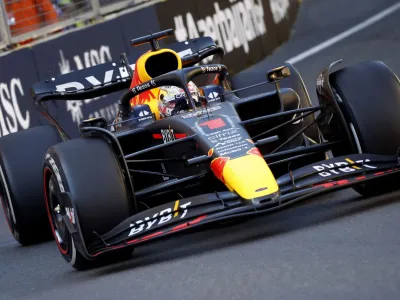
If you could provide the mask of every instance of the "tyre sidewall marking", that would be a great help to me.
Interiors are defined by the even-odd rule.
[[[58,188],[61,193],[67,192],[66,188],[68,188],[64,178],[62,168],[60,168],[56,161],[51,154],[47,153],[45,159],[46,163],[45,166],[55,178],[56,179]],[[60,251],[69,264],[74,265],[76,262],[76,256],[77,256],[75,244],[71,233],[69,233],[70,242],[70,247],[65,255],[63,251]],[[56,242],[59,248],[61,247],[57,241]],[[69,203],[69,206],[73,207],[71,203]],[[53,228],[54,233],[54,226],[55,225],[51,224]],[[70,224],[75,227],[75,224]],[[47,178],[44,179],[48,182]],[[49,201],[48,199],[47,197],[47,201]],[[49,212],[50,215],[50,209]]]
[[[48,166],[45,166],[44,170],[44,174],[43,178],[44,182],[44,191],[46,204],[46,208],[50,224],[54,238],[55,241],[61,253],[65,259],[69,262],[70,260],[69,261],[68,248],[66,252],[61,246],[57,239],[57,238],[55,231],[55,226],[53,223],[53,218],[51,214],[50,208],[51,208],[50,204],[49,195],[49,184],[51,177],[52,173],[52,169]]]
[[[361,154],[363,153],[362,150],[359,138],[355,129],[354,125],[351,123],[349,123],[349,126],[356,144],[358,152]]]
[[[6,195],[6,199],[4,200],[4,194],[2,197],[2,201],[6,201],[7,201],[9,208],[11,211],[11,213],[13,225],[16,225],[17,223],[14,209],[12,203],[8,186],[7,181],[6,181],[2,165],[0,163],[0,175],[5,191]],[[15,226],[13,226],[13,227],[15,231]]]

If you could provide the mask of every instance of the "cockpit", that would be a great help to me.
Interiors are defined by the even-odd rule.
[[[198,71],[193,77],[193,65],[197,65],[202,60],[198,53],[181,58],[177,52],[171,49],[164,49],[160,48],[158,41],[174,32],[170,30],[132,40],[131,45],[136,46],[149,43],[152,49],[139,57],[136,62],[134,69],[129,70],[132,79],[128,92],[133,97],[129,99],[129,108],[126,104],[126,95],[121,104],[123,108],[113,122],[112,131],[117,132],[147,124],[154,121],[197,110],[206,109],[211,103],[222,99],[224,89],[221,85],[221,73],[224,81],[227,71],[215,63],[215,68],[207,68],[197,67]],[[211,53],[203,53],[204,58],[213,56],[213,62],[217,62],[222,60],[223,51],[218,47],[213,49]],[[167,85],[155,83],[156,78],[163,78]],[[131,64],[127,61],[123,61],[124,65],[129,68]]]

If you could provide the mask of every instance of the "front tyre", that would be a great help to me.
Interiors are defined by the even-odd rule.
[[[366,153],[386,155],[395,155],[400,146],[400,83],[397,77],[384,63],[376,61],[371,61],[344,68],[335,72],[330,75],[330,82],[338,104],[346,120],[349,131],[352,133],[353,139],[351,142],[355,145],[359,153]],[[364,196],[373,196],[392,191],[398,188],[398,176],[392,176],[360,185],[354,188],[358,192]]]
[[[63,258],[75,269],[84,270],[118,260],[130,258],[132,254],[133,248],[124,248],[115,250],[89,258],[85,253],[92,254],[91,246],[99,241],[97,234],[102,235],[130,216],[130,209],[122,172],[118,162],[111,148],[104,140],[97,138],[80,138],[56,145],[48,150],[43,169],[46,205],[49,222],[58,248]]]
[[[89,262],[79,253],[77,253],[75,245],[71,235],[68,230],[62,218],[61,210],[60,206],[61,200],[60,190],[55,176],[51,172],[50,168],[46,168],[44,173],[45,177],[45,190],[46,208],[51,228],[54,235],[54,238],[61,254],[65,260],[75,268],[80,270],[90,267]]]

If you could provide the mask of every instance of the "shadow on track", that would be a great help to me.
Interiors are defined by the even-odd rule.
[[[276,213],[246,220],[239,223],[205,227],[201,230],[194,230],[190,233],[184,233],[137,248],[131,260],[119,262],[117,256],[112,264],[101,266],[95,269],[79,272],[68,266],[59,254],[54,241],[30,247],[23,247],[8,245],[0,249],[0,253],[3,259],[1,268],[3,272],[0,278],[0,299],[10,299],[15,296],[26,297],[31,295],[30,286],[34,283],[36,293],[49,292],[49,286],[54,290],[68,290],[73,286],[77,287],[95,282],[102,277],[113,276],[120,275],[124,276],[124,272],[146,272],[143,268],[189,257],[195,257],[225,249],[290,234],[298,230],[304,230],[326,223],[338,221],[385,206],[393,205],[400,202],[400,192],[365,199],[350,190],[346,190],[314,199],[286,209]],[[270,259],[267,250],[259,255],[264,259]],[[48,270],[45,272],[37,272],[44,269]]]
[[[272,214],[266,215],[234,224],[208,226],[200,230],[188,233],[183,233],[170,238],[137,248],[131,260],[101,267],[90,272],[91,276],[102,276],[123,271],[187,257],[217,250],[221,248],[232,247],[262,239],[269,238],[313,226],[345,218],[384,206],[399,202],[399,192],[387,194],[371,198],[364,198],[353,192],[345,191],[328,195],[300,204]]]

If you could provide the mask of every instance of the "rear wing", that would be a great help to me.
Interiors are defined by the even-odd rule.
[[[125,66],[121,63],[109,62],[55,77],[45,81],[34,84],[31,89],[31,95],[35,101],[58,100],[83,100],[98,97],[129,88],[131,78]],[[175,43],[167,46],[167,48],[174,50],[181,56],[182,60],[183,66],[192,66],[198,63],[205,58],[214,55],[218,55],[222,57],[224,53],[223,49],[217,46],[211,37],[201,37],[196,39],[192,39],[188,41]],[[131,63],[136,62],[138,55],[130,55],[127,60]],[[130,65],[134,71],[135,67],[134,63]]]

